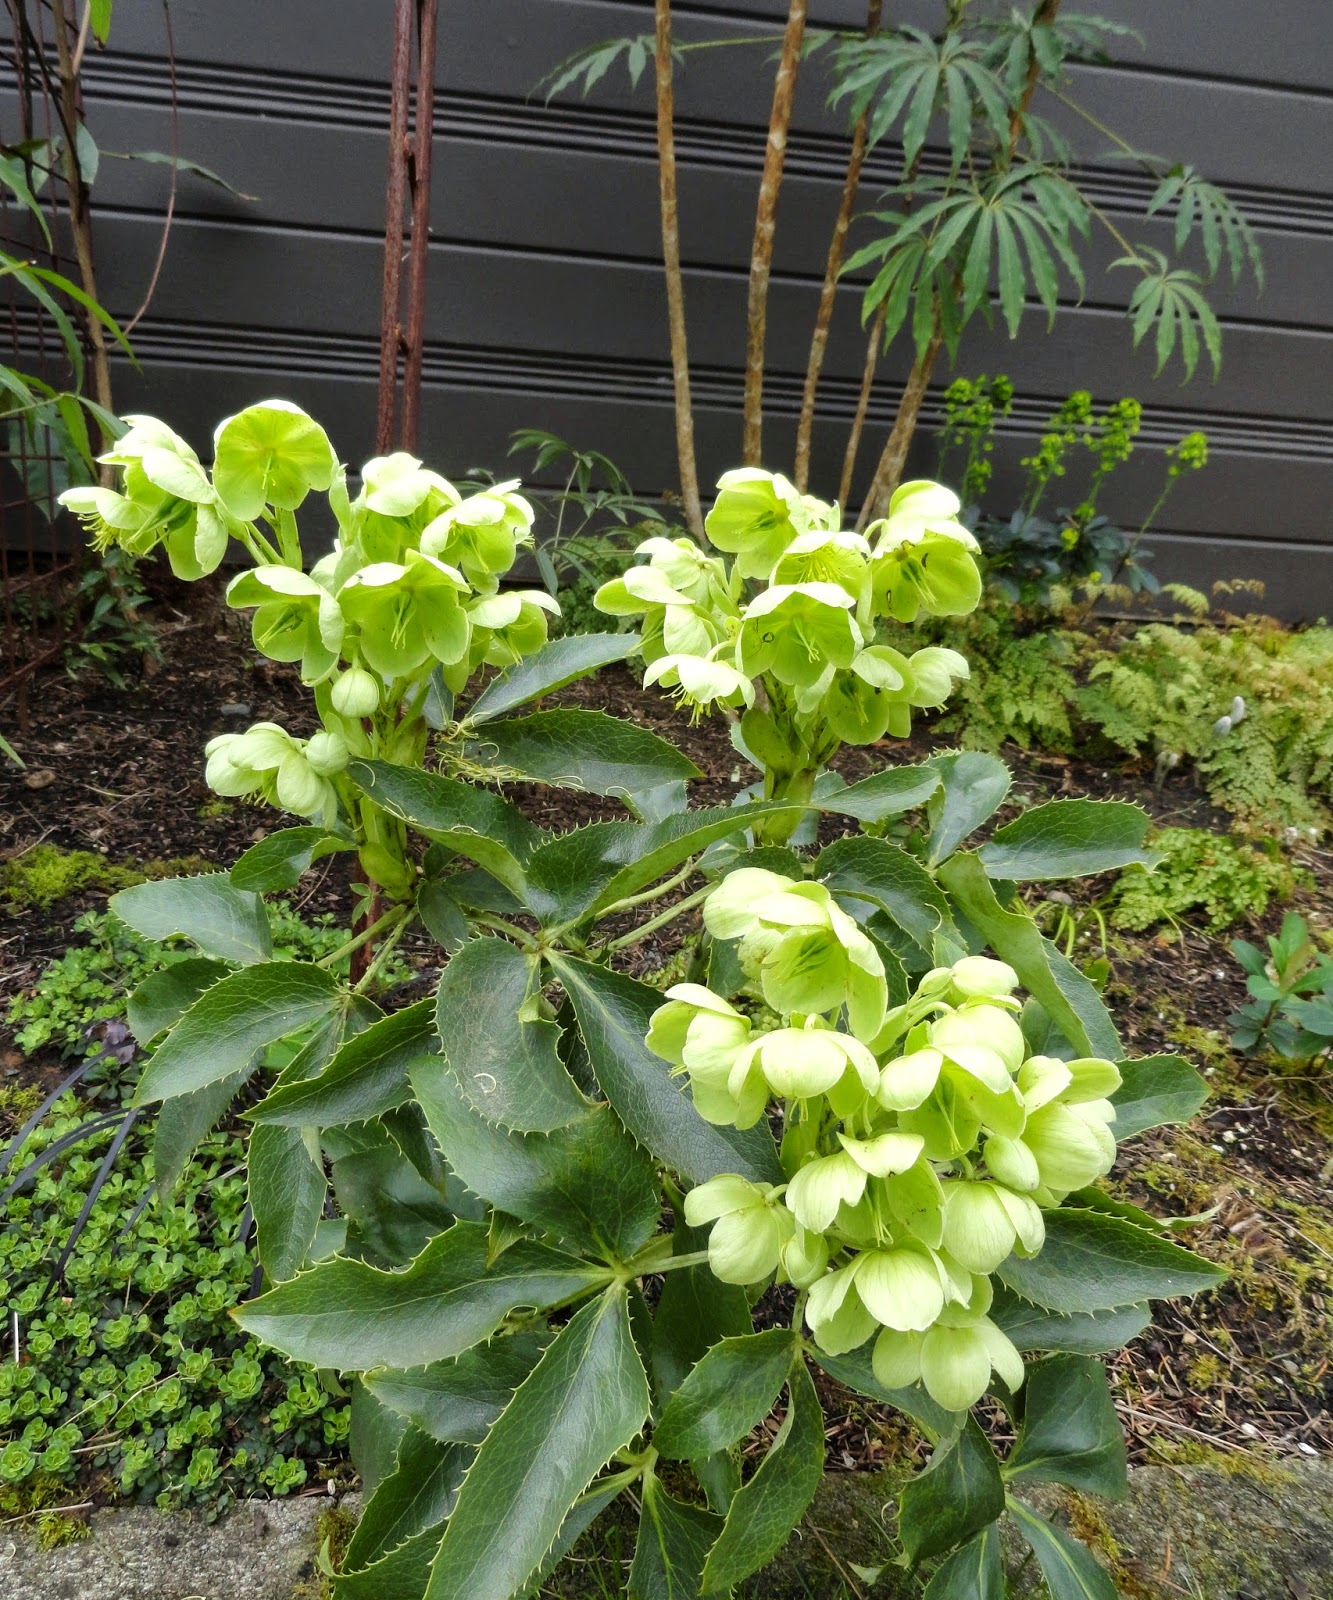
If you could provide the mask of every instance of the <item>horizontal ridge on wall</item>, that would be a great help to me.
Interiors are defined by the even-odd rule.
[[[426,346],[422,378],[428,386],[485,391],[515,391],[558,398],[621,399],[643,405],[671,405],[673,395],[671,370],[667,363],[497,349],[434,341]],[[378,344],[374,339],[350,335],[280,332],[149,319],[134,331],[135,352],[144,365],[183,364],[204,368],[288,374],[292,371],[372,383],[378,379]],[[1333,424],[1154,405],[1145,415],[1140,438],[1147,444],[1169,445],[1194,428],[1205,430],[1213,448],[1241,455],[1333,462]],[[697,364],[691,370],[693,399],[700,409],[739,411],[744,388],[741,372]],[[1054,408],[1047,400],[1016,397],[1011,415],[997,429],[1003,435],[1032,435],[1041,432]],[[803,380],[796,375],[773,373],[766,379],[765,406],[770,415],[792,417],[799,414]],[[848,420],[854,412],[858,385],[851,380],[828,377],[820,384],[820,418]],[[871,403],[870,416],[877,422],[890,421],[897,399],[896,387],[883,384]],[[928,395],[922,421],[933,429],[945,421],[941,388]]]
[[[435,137],[496,141],[574,152],[619,153],[630,159],[656,160],[655,122],[650,110],[638,113],[582,104],[556,104],[442,91],[436,96]],[[187,62],[176,67],[176,98],[181,111],[202,110],[236,115],[240,104],[247,114],[384,133],[388,118],[388,87],[343,80],[265,73]],[[87,60],[82,73],[89,99],[141,106],[170,106],[172,98],[171,72],[164,60],[110,53]],[[1333,236],[1333,196],[1230,183],[1226,188],[1254,225],[1269,231]],[[675,128],[677,157],[682,164],[748,172],[760,170],[765,143],[765,131],[681,118]],[[1096,203],[1113,211],[1143,211],[1154,189],[1154,181],[1140,172],[1093,165],[1074,169],[1080,184]],[[789,174],[840,183],[845,175],[846,141],[834,136],[794,130],[789,136],[785,169]],[[875,189],[898,182],[900,165],[887,149],[867,158],[862,179],[868,205]],[[921,165],[926,175],[940,175],[948,169],[944,151],[928,149]]]

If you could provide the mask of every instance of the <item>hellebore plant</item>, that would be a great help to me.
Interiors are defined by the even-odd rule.
[[[646,560],[600,588],[594,603],[611,615],[644,617],[641,651],[648,681],[673,689],[695,715],[717,706],[731,717],[734,744],[762,773],[764,798],[809,800],[820,772],[842,743],[868,744],[909,734],[913,710],[940,707],[969,667],[957,652],[939,647],[911,648],[903,631],[923,616],[965,615],[977,606],[981,592],[976,540],[958,519],[960,502],[948,488],[922,480],[902,485],[893,495],[888,514],[861,534],[841,529],[839,509],[798,491],[782,476],[751,468],[725,473],[704,530],[719,555],[706,555],[692,540],[654,537],[639,547]],[[755,837],[771,843],[786,838],[795,824],[784,819],[759,824]]]
[[[970,559],[941,489],[916,487],[866,542],[836,531],[834,514],[753,473],[726,479],[711,535],[732,563],[665,541],[608,596],[614,609],[644,611],[648,665],[695,705],[728,703],[790,752],[756,800],[704,810],[687,805],[688,760],[663,739],[604,714],[531,702],[636,648],[636,634],[544,640],[540,600],[499,587],[531,522],[513,484],[465,499],[408,456],[367,463],[355,500],[323,432],[294,408],[271,402],[221,426],[212,473],[162,424],[137,418],[114,452],[122,488],[72,494],[102,544],[164,542],[177,571],[194,576],[221,561],[218,525],[252,557],[228,596],[253,613],[255,644],[308,680],[322,727],[307,738],[267,723],[208,745],[210,783],[309,820],[261,839],[225,874],[142,884],[115,897],[115,912],[147,938],[187,937],[197,949],[135,990],[129,1022],[148,1055],[137,1101],[160,1106],[153,1161],[164,1188],[194,1145],[229,1110],[249,1118],[248,1187],[265,1290],[234,1313],[254,1337],[349,1380],[364,1513],[333,1580],[338,1600],[513,1600],[533,1592],[604,1506],[629,1493],[641,1514],[627,1592],[638,1597],[727,1595],[776,1554],[806,1512],[823,1470],[824,1421],[809,1364],[911,1417],[934,1447],[933,1467],[903,1490],[899,1528],[907,1560],[931,1568],[930,1600],[1003,1594],[996,1519],[1010,1510],[1056,1592],[1114,1600],[1110,1580],[1088,1553],[1018,1498],[1028,1480],[1123,1490],[1124,1448],[1099,1356],[1143,1330],[1152,1299],[1209,1289],[1220,1274],[1099,1187],[1122,1140],[1199,1108],[1202,1080],[1178,1057],[1127,1060],[1095,986],[1038,932],[1014,886],[1144,862],[1145,816],[1133,806],[1067,799],[1033,807],[978,842],[1010,784],[994,757],[950,752],[846,786],[812,779],[840,738],[845,696],[902,719],[956,671],[878,639],[925,609],[968,604]],[[291,889],[320,854],[351,849],[388,902],[352,941],[377,953],[352,987],[320,962],[275,959],[264,893]],[[497,789],[516,778],[621,795],[634,817],[548,833]],[[689,981],[664,994],[617,969],[622,952],[704,905]],[[443,952],[435,997],[386,1011],[376,978],[393,943],[418,925]],[[306,566],[295,517],[310,492],[327,495],[339,531],[333,549]],[[812,809],[863,825],[817,852],[779,844]],[[968,1408],[986,1393],[1009,1411],[1017,1441],[1001,1461]],[[741,1443],[776,1406],[784,1413],[758,1470],[742,1472]],[[901,845],[881,831],[912,815]]]

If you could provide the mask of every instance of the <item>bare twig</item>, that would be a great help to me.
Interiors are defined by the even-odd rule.
[[[163,0],[163,6],[168,54],[171,101],[171,170],[169,190],[161,237],[153,270],[142,302],[125,327],[126,337],[134,329],[147,311],[157,288],[172,226],[177,195],[180,146],[179,135],[179,110],[174,42],[169,0]]]
[[[845,514],[850,502],[856,460],[867,414],[886,317],[886,306],[882,302],[872,321],[867,347],[858,402],[845,449],[838,501]]]
[[[747,303],[747,353],[743,421],[743,458],[746,465],[760,465],[762,450],[763,391],[767,296],[770,279],[777,206],[807,13],[807,0],[791,0],[776,76],[764,166],[756,212]]]

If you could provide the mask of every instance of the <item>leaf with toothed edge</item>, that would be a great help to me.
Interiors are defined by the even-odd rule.
[[[1028,1302],[1002,1283],[996,1283],[989,1315],[1021,1352],[1065,1353],[1091,1355],[1111,1353],[1130,1343],[1152,1322],[1151,1307],[1145,1303],[1132,1304],[1098,1312],[1056,1313]]]
[[[1125,802],[1078,798],[1054,800],[1032,808],[996,831],[990,840],[976,851],[991,878],[1026,881],[1092,875],[1136,864],[1152,867],[1161,856],[1143,847],[1150,819],[1142,808]]]
[[[272,937],[266,909],[259,895],[237,888],[224,873],[148,881],[113,894],[107,905],[126,924],[145,937],[158,942],[179,934],[194,942],[204,955],[245,965],[270,961],[272,954]]]
[[[1117,1588],[1109,1575],[1087,1548],[1017,1499],[1009,1497],[1008,1506],[1036,1557],[1053,1600],[1117,1600]]]
[[[481,1443],[515,1391],[532,1370],[551,1338],[528,1332],[517,1332],[476,1346],[451,1359],[407,1369],[377,1369],[363,1374],[362,1382],[377,1399],[440,1442]]]
[[[931,827],[928,843],[928,864],[935,867],[952,853],[961,843],[995,812],[1008,793],[1013,779],[1009,768],[994,756],[975,751],[957,751],[934,757],[928,763],[940,776],[941,788],[930,800],[928,810]]]
[[[625,659],[641,643],[639,634],[628,632],[621,634],[579,634],[551,640],[536,653],[525,658],[489,682],[463,716],[467,727],[477,727],[606,666]]]
[[[1113,1128],[1118,1142],[1162,1125],[1189,1122],[1208,1099],[1208,1084],[1190,1062],[1176,1055],[1156,1055],[1119,1062],[1122,1083],[1110,1098],[1117,1112]]]
[[[465,746],[470,759],[506,778],[531,780],[592,793],[622,797],[677,781],[701,776],[697,767],[672,744],[646,729],[599,711],[560,708],[507,719],[488,726]]]

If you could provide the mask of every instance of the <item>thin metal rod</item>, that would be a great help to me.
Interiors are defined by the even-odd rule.
[[[380,334],[380,365],[376,428],[376,449],[381,455],[392,449],[396,408],[401,308],[401,276],[404,234],[404,207],[407,179],[407,139],[414,0],[396,0],[392,63],[388,170],[386,190],[385,251]]]
[[[418,441],[425,334],[426,295],[429,255],[434,89],[438,0],[417,0],[418,40],[418,81],[412,142],[412,214],[404,346],[401,442],[403,448],[414,452]]]

